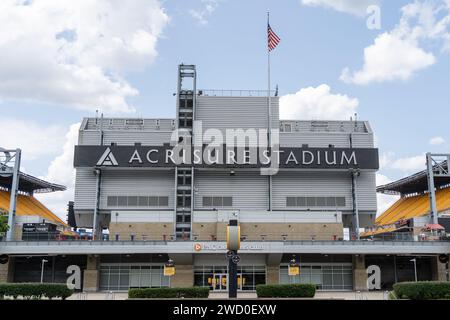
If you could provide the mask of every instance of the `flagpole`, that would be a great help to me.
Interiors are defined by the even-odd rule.
[[[268,147],[271,148],[272,137],[271,136],[271,105],[270,88],[271,84],[270,79],[270,54],[269,43],[267,43],[267,55],[268,85],[267,91],[268,107]],[[269,212],[272,212],[272,176],[270,172],[269,173],[269,207]],[[269,38],[269,36],[270,14],[268,10],[267,15],[267,42]]]
[[[271,83],[270,78],[270,52],[269,45],[267,45],[267,60],[268,80],[267,96],[268,100],[268,130],[269,130],[268,135],[269,141],[268,140],[269,147],[271,144],[271,106],[270,87]],[[269,10],[267,13],[267,31],[268,33],[270,23],[269,18]]]

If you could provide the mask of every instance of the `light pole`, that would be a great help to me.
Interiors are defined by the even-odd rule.
[[[416,258],[412,258],[414,259],[409,260],[414,263],[414,268],[415,278],[415,282],[417,282],[417,269],[416,262]]]
[[[45,263],[49,261],[45,259],[42,259],[41,270],[41,281],[39,282],[43,283],[44,265]]]

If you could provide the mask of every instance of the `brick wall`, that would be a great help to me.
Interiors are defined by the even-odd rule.
[[[169,240],[171,235],[173,235],[173,223],[115,223],[111,222],[109,227],[110,235],[110,240],[114,240],[117,234],[119,234],[119,240],[130,240],[133,234],[135,240],[163,240],[165,236]]]

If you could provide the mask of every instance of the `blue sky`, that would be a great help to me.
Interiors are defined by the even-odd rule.
[[[70,164],[70,144],[75,142],[76,128],[70,126],[99,109],[107,116],[175,117],[176,66],[181,62],[198,65],[198,88],[213,89],[265,89],[267,85],[266,70],[266,13],[270,9],[272,29],[283,39],[271,56],[272,84],[279,84],[280,96],[298,94],[283,106],[300,118],[322,118],[329,114],[326,103],[336,104],[336,117],[345,119],[356,110],[361,120],[369,120],[375,133],[382,160],[379,182],[385,183],[421,169],[425,160],[422,154],[426,152],[449,152],[450,142],[449,113],[450,28],[444,17],[450,17],[450,1],[302,0],[277,1],[267,0],[188,0],[178,1],[136,0],[130,9],[127,4],[109,6],[114,0],[99,0],[94,4],[71,4],[53,0],[36,0],[21,6],[21,1],[7,0],[0,7],[0,22],[4,27],[0,34],[0,118],[0,125],[9,129],[0,136],[0,145],[23,148],[23,167],[29,173],[69,185],[69,190],[65,195],[43,197],[48,205],[62,215],[63,204],[72,197],[73,188]],[[372,3],[380,7],[381,29],[370,30],[365,24],[369,16],[363,9]],[[55,35],[68,30],[71,37],[55,40]],[[310,94],[316,95],[316,101],[320,106],[305,102]],[[81,11],[81,18],[74,19],[73,8]],[[365,56],[365,49],[372,47],[373,56]],[[320,85],[326,85],[329,90],[317,91]],[[345,68],[350,69],[347,78],[342,76]],[[101,14],[112,19],[97,20]],[[118,84],[120,94],[113,93]],[[380,199],[384,206],[390,200]],[[374,59],[379,63],[373,68]]]

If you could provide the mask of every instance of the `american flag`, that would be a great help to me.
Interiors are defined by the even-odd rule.
[[[268,26],[268,50],[271,51],[278,45],[281,39],[277,36],[273,30],[271,28],[269,23]]]

